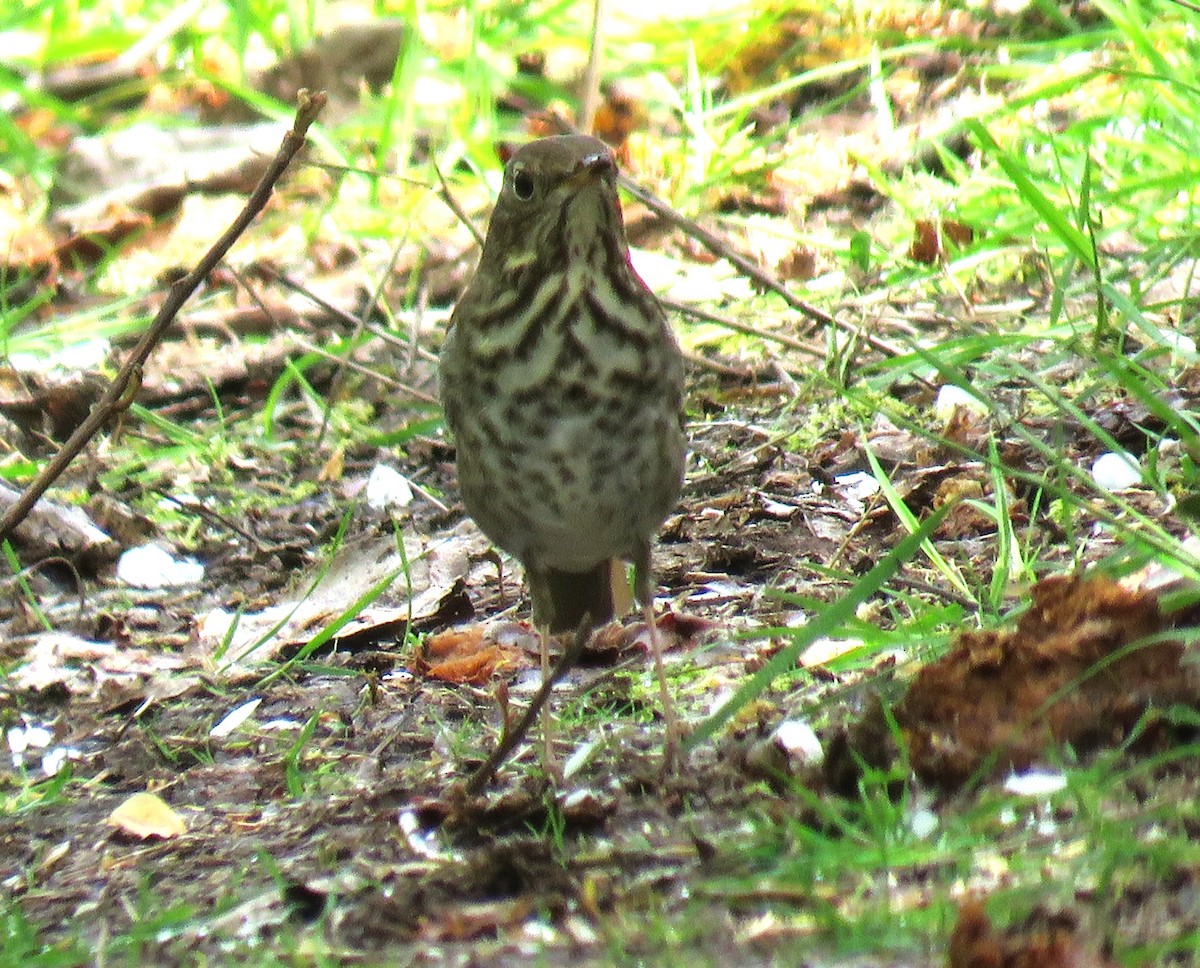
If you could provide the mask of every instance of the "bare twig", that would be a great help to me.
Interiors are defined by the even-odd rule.
[[[854,337],[860,339],[869,346],[886,357],[898,358],[904,355],[907,351],[867,332],[858,326],[839,323],[840,328],[845,332]],[[928,385],[927,381],[922,382]]]
[[[72,573],[75,581],[75,587],[79,597],[79,613],[83,613],[86,606],[86,586],[79,570],[75,563],[65,556],[50,556],[22,569],[0,583],[0,587],[11,585],[19,585],[30,575],[47,568],[51,565],[58,565],[64,567]],[[35,602],[40,615],[40,606]]]
[[[917,592],[926,594],[960,606],[969,613],[976,613],[980,608],[980,603],[950,589],[941,587],[932,583],[901,575],[896,575],[890,580],[892,584],[907,587]]]
[[[482,248],[484,241],[484,237],[474,222],[463,209],[451,191],[439,167],[433,163],[434,170],[440,185],[440,194],[443,200],[453,213],[468,229],[474,238],[477,245]]]
[[[287,274],[267,265],[258,266],[258,271],[275,282],[305,297],[319,308],[338,320],[351,326],[357,325],[358,318],[331,303],[319,295],[293,279]]]
[[[395,337],[379,327],[363,322],[371,307],[378,304],[381,294],[377,291],[368,307],[364,311],[363,319],[358,318],[334,305],[285,274],[267,268],[266,272],[277,282],[304,296],[332,316],[355,328],[351,341],[363,330],[387,341],[395,341]],[[307,341],[293,333],[292,340],[307,352],[312,352],[322,356],[345,368],[351,369],[394,389],[400,390],[414,399],[427,403],[437,403],[435,397],[408,384],[385,375],[377,371],[331,352]],[[426,352],[422,357],[435,361],[437,356]]]
[[[699,353],[684,350],[684,358],[687,363],[699,369],[704,369],[722,376],[748,382],[756,378],[756,372],[748,367],[731,365],[706,357]]]
[[[188,501],[178,498],[163,489],[155,487],[149,489],[152,493],[157,494],[160,498],[173,504],[184,512],[193,514],[210,523],[225,528],[239,536],[259,552],[263,549],[263,544],[253,535],[228,518],[196,502]]]
[[[325,105],[328,98],[324,92],[312,94],[303,89],[298,95],[298,109],[292,129],[285,135],[282,145],[239,215],[187,276],[172,285],[160,310],[87,418],[0,519],[0,541],[7,539],[53,482],[60,476],[102,427],[132,404],[140,388],[142,368],[181,308],[265,206],[276,184],[305,142],[307,131]]]
[[[388,345],[407,350],[413,343],[411,336],[407,343],[403,341],[395,334],[376,324],[368,324],[367,331]],[[437,363],[438,355],[417,345],[414,356],[428,362]]]
[[[468,796],[478,796],[513,750],[526,734],[548,699],[554,685],[578,660],[591,633],[585,621],[575,633],[572,640],[544,681],[521,717],[515,724],[505,723],[499,743],[490,755],[472,774],[465,784],[465,791]]]
[[[822,310],[798,298],[776,277],[736,250],[725,240],[677,212],[669,205],[625,175],[619,175],[619,181],[623,188],[663,219],[698,241],[715,255],[728,261],[743,274],[764,289],[778,294],[789,306],[818,323],[831,327],[838,325],[835,318]]]
[[[355,362],[346,357],[339,356],[292,333],[292,340],[301,348],[363,375],[393,389],[399,390],[414,399],[424,403],[435,404],[439,401],[436,397],[401,381],[386,376],[366,366]]]
[[[663,306],[685,315],[709,322],[791,348],[815,360],[825,359],[826,353],[809,343],[787,334],[766,330],[693,306],[659,296],[659,301]],[[882,355],[893,358],[903,355],[905,351],[853,325],[841,322],[831,317],[831,325],[866,343]]]
[[[445,504],[433,495],[429,490],[410,478],[406,478],[411,489],[439,512],[443,514],[449,514],[451,509]]]
[[[333,317],[356,329],[360,323],[359,318],[329,302],[321,296],[290,277],[264,265],[260,270],[282,285],[305,297]],[[366,331],[393,345],[408,349],[413,345],[414,336],[411,332],[407,343],[400,342],[395,335],[383,328],[367,322]],[[429,362],[436,362],[438,356],[417,346],[416,355]],[[371,308],[378,304],[378,295],[364,311],[364,317]]]
[[[696,307],[660,296],[658,301],[665,307],[687,316],[716,324],[732,330],[780,344],[803,354],[814,360],[822,360],[826,354],[823,350],[787,334],[774,331],[763,330],[748,324]]]
[[[283,323],[275,309],[268,304],[257,289],[252,284],[245,274],[233,266],[226,267],[242,290],[257,308],[269,325],[269,331],[273,332],[282,328]],[[236,330],[225,322],[220,328],[232,339],[236,338]],[[289,307],[285,307],[288,311],[289,319],[292,315]]]

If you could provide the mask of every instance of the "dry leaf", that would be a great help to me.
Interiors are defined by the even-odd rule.
[[[157,795],[149,792],[140,792],[129,797],[111,812],[108,819],[109,824],[132,836],[144,839],[154,837],[168,839],[187,833],[186,824],[182,817]]]
[[[516,667],[522,660],[521,651],[497,640],[486,626],[475,625],[462,629],[452,629],[430,637],[418,662],[416,671],[429,677],[449,682],[481,685],[493,677],[499,668],[504,670]]]
[[[964,223],[946,219],[938,220],[919,219],[914,226],[914,235],[909,252],[909,258],[917,262],[928,265],[945,261],[948,252],[961,248],[971,243],[974,238],[974,230]]]

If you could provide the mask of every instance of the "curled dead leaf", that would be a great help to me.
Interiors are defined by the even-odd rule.
[[[974,239],[974,231],[968,224],[948,219],[918,219],[914,225],[914,233],[909,252],[909,258],[916,262],[929,265],[945,261],[949,254],[971,243]]]
[[[417,662],[415,671],[428,677],[448,682],[481,685],[489,681],[497,672],[515,667],[523,661],[520,650],[495,640],[484,626],[475,625],[462,629],[450,629],[429,638]]]
[[[108,823],[129,835],[143,839],[153,838],[170,839],[188,832],[185,820],[155,793],[139,792],[129,797],[110,813]]]

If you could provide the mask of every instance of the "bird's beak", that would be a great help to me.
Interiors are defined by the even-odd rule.
[[[580,186],[598,181],[609,173],[615,170],[615,164],[612,154],[607,150],[602,150],[588,155],[579,161],[569,179],[571,183]]]

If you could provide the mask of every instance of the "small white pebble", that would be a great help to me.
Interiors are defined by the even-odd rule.
[[[876,494],[880,489],[880,485],[874,476],[861,470],[834,477],[834,486],[844,498],[863,500]]]
[[[814,766],[823,762],[824,754],[820,741],[812,727],[804,720],[784,720],[776,728],[773,734],[773,740],[786,755],[794,768]]]
[[[1097,486],[1107,491],[1117,491],[1133,487],[1141,483],[1142,479],[1141,469],[1136,458],[1127,453],[1107,452],[1096,459],[1092,465],[1091,472]]]
[[[1014,795],[1032,797],[1045,797],[1060,791],[1066,787],[1067,781],[1065,775],[1060,772],[1034,769],[1021,774],[1013,774],[1008,777],[1004,784],[1005,791]]]
[[[531,920],[522,925],[522,931],[525,937],[540,944],[553,944],[559,940],[559,935],[553,926],[541,920]]]
[[[953,417],[956,409],[960,408],[986,417],[989,411],[986,404],[977,397],[956,385],[948,384],[942,386],[939,390],[934,405],[934,410],[937,418],[943,425],[948,424]]]
[[[926,840],[936,831],[939,825],[939,819],[933,811],[927,808],[919,808],[913,814],[910,820],[910,830],[915,837],[920,840]]]
[[[53,742],[53,731],[41,726],[26,725],[10,728],[7,732],[7,740],[10,751],[15,756],[22,754],[31,749],[45,749]]]
[[[235,731],[250,718],[261,703],[261,698],[255,698],[235,708],[225,715],[210,731],[210,736],[216,738],[222,738],[231,734]]]
[[[130,549],[122,554],[117,565],[118,578],[128,586],[150,589],[185,586],[199,583],[204,577],[204,566],[190,558],[175,558],[162,548],[153,543]]]
[[[379,511],[407,507],[412,501],[414,496],[411,486],[405,477],[394,469],[383,464],[376,464],[369,475],[366,487],[366,499],[369,506]]]
[[[77,749],[70,747],[55,747],[42,758],[41,767],[43,774],[48,777],[57,775],[70,759],[80,759],[80,753]]]
[[[427,859],[447,859],[451,855],[439,848],[437,830],[424,831],[415,812],[405,808],[399,812],[397,820],[401,832],[405,837],[411,850],[418,856]]]
[[[764,495],[760,497],[763,513],[770,517],[783,520],[793,517],[800,509],[796,506],[779,502],[769,498]]]

